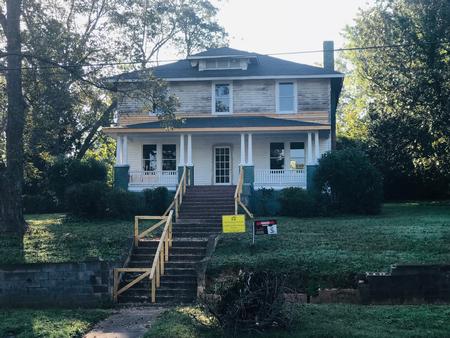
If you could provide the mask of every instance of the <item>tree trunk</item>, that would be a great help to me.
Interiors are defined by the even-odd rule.
[[[24,160],[23,138],[23,134],[25,118],[25,104],[22,91],[21,62],[21,45],[20,32],[21,0],[7,0],[6,34],[7,46],[7,71],[6,75],[8,104],[7,109],[6,143],[6,168],[1,169],[0,176],[0,232],[12,232],[20,235],[23,234],[26,227],[23,215],[22,197]]]

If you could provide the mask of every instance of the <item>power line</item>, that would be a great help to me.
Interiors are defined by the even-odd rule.
[[[419,44],[393,44],[389,45],[379,45],[363,47],[353,47],[329,49],[308,50],[285,52],[280,52],[261,54],[257,54],[263,56],[269,56],[292,55],[307,54],[329,52],[357,51],[360,50],[372,50],[383,49],[400,48],[416,46]],[[0,72],[16,70],[56,69],[66,69],[89,68],[97,68],[111,67],[123,65],[130,65],[141,64],[141,61],[131,61],[129,62],[108,62],[88,64],[69,64],[53,65],[33,67],[7,68],[0,68]],[[187,60],[183,58],[184,59],[174,59],[152,60],[147,61],[146,63],[165,63],[183,61]],[[444,45],[444,42],[438,42],[437,45]],[[424,44],[433,44],[430,42],[424,42]],[[147,68],[148,69],[155,68],[155,66]]]

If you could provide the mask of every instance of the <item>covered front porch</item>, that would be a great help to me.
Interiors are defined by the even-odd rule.
[[[295,187],[308,188],[308,171],[313,170],[322,154],[330,149],[329,131],[323,130],[312,131],[272,132],[241,132],[237,133],[223,132],[219,133],[207,132],[198,132],[186,133],[169,131],[157,133],[134,133],[117,135],[116,182],[122,181],[121,188],[136,191],[163,186],[175,191],[178,182],[181,169],[185,167],[189,169],[191,185],[236,185],[241,167],[246,168],[246,183],[251,183],[255,189],[266,188],[281,189],[287,187]]]

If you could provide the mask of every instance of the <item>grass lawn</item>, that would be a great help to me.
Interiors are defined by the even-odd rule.
[[[350,287],[356,285],[358,275],[368,271],[385,271],[394,263],[450,263],[450,203],[400,203],[384,205],[382,214],[375,216],[350,216],[342,217],[301,219],[278,217],[278,236],[257,236],[255,248],[251,248],[251,228],[244,234],[225,234],[219,243],[210,265],[208,275],[215,277],[244,268],[253,268],[273,270],[289,274],[290,287],[301,289],[321,287]]]
[[[85,333],[97,322],[107,317],[111,311],[103,310],[91,310],[87,309],[73,310],[63,310],[59,309],[45,310],[38,310],[18,309],[16,310],[0,310],[0,337],[29,338],[62,338],[81,337]]]
[[[275,330],[264,333],[264,337],[371,337],[448,337],[450,330],[450,306],[367,306],[338,304],[340,305],[297,305],[292,312],[293,319],[292,328],[288,331]],[[201,337],[223,337],[224,335],[213,320],[207,316],[198,308],[183,307],[165,312],[152,326],[145,338],[156,337],[196,338]],[[239,332],[235,337],[254,337],[255,333],[246,335]]]
[[[23,251],[19,250],[20,246],[13,237],[0,237],[0,264],[11,263],[61,262],[78,261],[100,258],[105,260],[118,258],[127,253],[129,246],[129,239],[132,234],[132,221],[115,220],[105,221],[94,221],[90,222],[66,219],[65,214],[44,214],[40,215],[27,215],[26,219],[31,229],[25,236],[23,240]]]

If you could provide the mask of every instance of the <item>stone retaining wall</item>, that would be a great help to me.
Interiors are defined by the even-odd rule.
[[[87,262],[22,264],[8,265],[0,265],[0,307],[13,307],[56,306],[71,307],[75,306],[90,307],[102,306],[111,303],[111,298],[113,283],[112,269],[122,265],[118,262],[96,261],[85,261]]]

